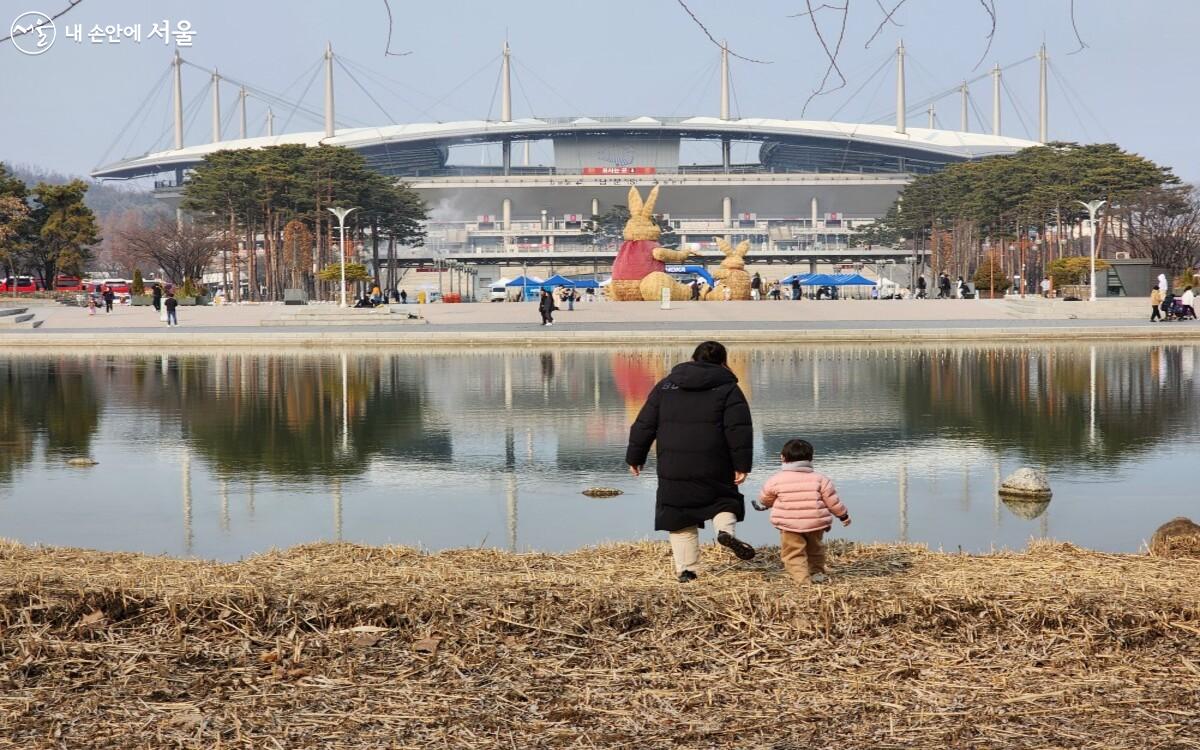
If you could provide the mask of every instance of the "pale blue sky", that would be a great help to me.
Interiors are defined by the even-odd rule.
[[[148,115],[121,130],[167,67],[171,51],[158,40],[99,45],[65,39],[62,24],[142,24],[144,36],[156,19],[190,20],[197,35],[184,57],[275,92],[282,91],[316,63],[327,39],[340,54],[403,85],[369,83],[367,73],[356,72],[391,116],[400,122],[476,118],[496,114],[497,55],[507,31],[516,61],[514,116],[717,114],[716,50],[674,0],[611,0],[590,3],[547,0],[488,2],[391,0],[396,14],[394,48],[413,52],[407,57],[385,57],[386,17],[382,0],[203,0],[86,0],[60,21],[58,42],[42,57],[21,56],[9,43],[0,46],[0,159],[83,174],[99,163],[118,135],[124,136],[107,161],[149,149],[169,125],[165,90]],[[1200,25],[1200,4],[1192,0],[1076,0],[1079,30],[1090,49],[1068,56],[1076,47],[1068,16],[1069,0],[998,0],[997,34],[985,62],[972,71],[984,49],[989,20],[978,3],[970,0],[908,0],[896,16],[904,28],[887,26],[868,50],[863,45],[882,17],[874,1],[854,0],[841,58],[848,88],[813,102],[807,116],[826,119],[878,68],[902,34],[907,49],[909,102],[1029,55],[1045,40],[1053,65],[1079,99],[1069,101],[1057,79],[1051,77],[1050,136],[1061,140],[1111,141],[1175,168],[1183,178],[1200,179],[1200,158],[1192,133],[1200,114],[1195,82],[1200,56],[1194,36]],[[688,0],[699,17],[737,53],[773,61],[769,66],[734,61],[735,112],[750,116],[797,118],[825,67],[808,18],[788,18],[804,7],[803,0],[731,3],[724,0]],[[1005,99],[1004,133],[1021,137],[1035,133],[1037,72],[1031,61],[1005,77],[1024,114],[1026,129]],[[839,112],[841,121],[867,121],[890,114],[895,104],[891,69]],[[338,70],[339,117],[384,125],[388,119]],[[0,0],[0,25],[4,32],[23,10],[57,11],[67,0]],[[189,131],[188,142],[208,141],[211,129],[207,101]],[[971,89],[980,112],[990,122],[990,82],[985,79]],[[951,96],[937,106],[941,123],[957,128],[959,103]],[[206,85],[201,73],[187,72],[185,102]],[[823,9],[818,16],[834,37],[840,13]],[[251,133],[262,130],[261,107],[251,107]],[[308,105],[319,110],[320,79],[309,92]],[[288,129],[317,129],[297,116]],[[233,108],[233,88],[224,93],[225,114]],[[909,116],[910,125],[925,125],[923,114]]]

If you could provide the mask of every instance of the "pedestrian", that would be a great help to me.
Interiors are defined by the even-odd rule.
[[[966,283],[963,277],[960,275],[957,280],[956,285],[956,298],[963,300],[966,289]]]
[[[757,271],[751,279],[751,294],[752,300],[757,301],[761,299],[762,280],[760,275]]]
[[[917,283],[917,299],[927,299],[927,284],[925,278],[923,275],[918,276]]]
[[[791,300],[801,300],[801,286],[797,276],[793,276],[791,284]]]
[[[161,312],[162,299],[163,295],[161,286],[157,283],[152,286],[152,303],[156,312]]]
[[[947,273],[943,271],[940,275],[938,284],[939,292],[938,299],[946,299],[951,297],[951,282]]]
[[[87,300],[88,316],[95,316],[97,307],[96,300],[94,295],[89,293],[87,296]]]
[[[750,409],[735,374],[728,368],[726,347],[715,341],[705,341],[696,348],[691,361],[678,364],[652,389],[630,430],[625,460],[633,476],[640,476],[652,444],[656,446],[658,482],[655,511],[655,530],[668,532],[676,576],[681,583],[696,579],[700,566],[699,529],[710,519],[717,532],[717,542],[744,561],[755,557],[755,549],[735,536],[736,523],[744,519],[745,507],[739,488],[752,469],[753,433]]]
[[[576,290],[572,287],[567,288],[567,297],[568,311],[573,311],[576,298]]]
[[[1168,286],[1169,286],[1167,278],[1164,273],[1160,273],[1157,280],[1157,285],[1159,290],[1165,294],[1168,290]]]
[[[169,328],[171,325],[178,326],[177,311],[178,302],[173,293],[168,293],[164,303],[167,316],[167,324]]]
[[[1160,308],[1164,300],[1164,292],[1156,285],[1150,293],[1150,299],[1152,307],[1152,312],[1150,322],[1158,322],[1162,319]]]
[[[1181,296],[1182,312],[1182,319],[1196,319],[1196,314],[1194,308],[1195,295],[1191,286],[1187,286]]]
[[[378,282],[374,281],[371,293],[371,302],[375,305],[383,304],[385,300]]]
[[[1040,283],[1041,290],[1043,298],[1049,298],[1050,291],[1051,287],[1051,282],[1049,277],[1044,277]]]
[[[692,283],[690,286],[691,291],[690,294],[690,298],[692,301],[696,301],[700,299],[700,284],[698,278],[694,278]]]
[[[805,440],[791,439],[781,449],[781,469],[767,480],[760,494],[762,505],[770,509],[770,522],[781,532],[780,554],[785,570],[799,584],[822,583],[827,580],[823,536],[831,527],[834,516],[845,526],[852,524],[848,511],[842,503],[832,482],[828,477],[815,471],[812,466],[813,446]]]
[[[539,310],[542,320],[542,326],[553,326],[553,313],[557,308],[554,302],[553,295],[547,290],[543,288],[539,302]]]
[[[402,304],[407,304],[407,300],[408,296],[406,290],[401,289],[399,293],[400,299]]]
[[[111,313],[113,309],[113,303],[115,298],[115,294],[110,286],[104,286],[102,295],[104,302],[106,313]]]
[[[398,291],[394,286],[390,291],[390,297],[393,302],[400,302],[400,297]]]

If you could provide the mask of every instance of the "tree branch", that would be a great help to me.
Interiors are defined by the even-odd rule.
[[[413,53],[411,51],[399,52],[392,52],[393,29],[394,25],[393,19],[393,15],[389,0],[383,0],[388,22],[387,41],[384,54],[388,56],[404,57]]]
[[[15,32],[7,36],[0,38],[0,44],[11,40],[16,37],[22,36],[32,32],[48,24],[61,17],[72,10],[84,1],[82,0],[68,0],[69,5],[65,8],[51,16],[49,20],[36,24],[31,28]]]
[[[873,33],[864,45],[864,49],[869,48],[871,44],[882,31],[885,25],[890,22],[897,27],[903,26],[895,21],[893,16],[907,0],[899,0],[891,11],[886,11],[881,0],[875,0],[881,12],[885,14],[883,19],[882,19]]]
[[[1069,10],[1071,26],[1078,44],[1078,48],[1066,54],[1075,54],[1089,47],[1083,40],[1077,27],[1075,11],[1075,0],[1070,0],[1069,5]]]
[[[990,30],[986,37],[987,43],[984,51],[979,60],[971,70],[976,70],[979,66],[986,59],[993,41],[996,29],[997,22],[995,6],[995,0],[978,0],[990,17]]]
[[[736,53],[720,42],[716,39],[702,22],[698,18],[683,0],[676,0],[679,4],[708,38],[711,41],[720,48],[725,49],[732,56],[745,61],[758,64],[772,64],[772,61],[753,59]]]
[[[815,10],[812,6],[812,0],[805,0],[808,10],[806,14],[810,20],[818,40],[828,59],[828,64],[819,87],[809,95],[802,108],[801,117],[804,117],[808,107],[812,100],[818,96],[827,94],[842,88],[846,85],[846,79],[840,69],[837,60],[844,37],[848,18],[850,1],[846,0],[845,6],[841,6],[842,16],[838,38],[832,52],[814,16]],[[825,88],[831,73],[836,73],[840,81],[838,85],[830,89]]]

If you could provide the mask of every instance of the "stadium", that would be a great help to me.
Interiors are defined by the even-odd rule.
[[[728,53],[722,50],[720,108],[717,116],[512,118],[508,44],[502,55],[500,119],[337,129],[333,119],[333,52],[326,49],[325,130],[226,140],[220,138],[219,100],[214,93],[214,142],[185,147],[182,142],[182,99],[178,55],[175,60],[176,147],[102,166],[92,173],[99,179],[154,178],[158,196],[177,203],[189,171],[213,151],[290,144],[342,146],[360,152],[373,169],[408,183],[424,197],[431,210],[427,247],[411,253],[412,265],[447,257],[480,267],[602,265],[611,259],[613,249],[596,245],[586,230],[589,219],[625,202],[629,186],[663,185],[658,209],[682,242],[699,252],[703,261],[719,258],[712,239],[716,235],[752,241],[752,262],[794,264],[868,263],[905,257],[893,248],[851,248],[851,234],[884,214],[911,176],[937,170],[951,163],[1018,151],[1038,142],[1000,135],[998,116],[993,133],[967,132],[965,92],[961,130],[907,126],[902,47],[897,50],[897,113],[895,125],[730,117]],[[1044,137],[1045,106],[1043,85],[1042,141]],[[481,269],[480,280],[497,276]],[[992,74],[998,87],[999,67]]]

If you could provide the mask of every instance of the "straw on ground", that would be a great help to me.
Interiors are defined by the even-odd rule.
[[[315,544],[226,564],[0,544],[0,747],[42,748],[675,747],[804,748],[812,747],[1179,748],[1200,746],[1200,561],[1103,554],[1063,544],[1039,544],[1024,553],[964,557],[899,546],[833,547],[831,586],[797,588],[780,573],[777,552],[767,551],[751,564],[731,563],[714,548],[704,550],[709,572],[685,587],[672,581],[665,544],[622,545],[561,555],[513,554],[482,550],[422,554],[409,549]]]

